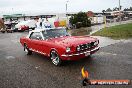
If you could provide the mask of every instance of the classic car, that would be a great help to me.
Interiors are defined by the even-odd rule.
[[[29,27],[25,25],[21,25],[17,30],[20,32],[25,32],[23,31],[29,30]]]
[[[61,61],[68,60],[78,60],[85,57],[89,56],[99,50],[99,45],[98,47],[99,41],[97,38],[93,38],[89,36],[72,36],[68,34],[65,28],[51,28],[47,29],[40,29],[34,30],[29,32],[28,36],[20,38],[20,42],[24,48],[24,52],[25,51],[27,55],[31,55],[33,51],[44,55],[50,57],[51,60],[54,65],[58,66],[63,62]]]
[[[16,30],[14,26],[18,23],[8,23],[10,24],[5,24],[6,28],[6,32],[9,33],[17,32],[17,28]]]
[[[15,25],[15,28],[19,30],[17,31],[23,32],[21,31],[26,31],[31,29],[34,30],[36,26],[36,21],[34,20],[29,20],[25,21],[22,21]]]

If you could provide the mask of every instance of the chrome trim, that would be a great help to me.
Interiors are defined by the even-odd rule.
[[[74,54],[66,55],[64,54],[60,56],[62,56],[66,57],[77,56],[88,53],[98,50],[100,47],[99,46],[95,48],[94,49],[83,52]]]
[[[28,49],[34,52],[40,53],[41,54],[46,55],[46,53],[41,52],[31,48],[32,49]]]
[[[98,44],[91,46],[91,43],[95,44],[94,43],[98,41],[94,41],[89,43],[83,44],[81,44],[76,47],[76,50],[78,46],[81,47],[83,47],[83,49],[79,48],[81,49],[78,51],[89,49],[97,45]],[[84,45],[86,45],[85,49],[84,46]],[[90,48],[89,46],[90,44]]]

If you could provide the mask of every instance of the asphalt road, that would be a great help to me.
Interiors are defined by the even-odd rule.
[[[58,67],[54,66],[48,58],[38,54],[34,53],[30,56],[25,55],[23,48],[19,42],[19,38],[22,36],[26,35],[28,33],[17,33],[1,34],[0,32],[0,88],[79,88],[83,87],[81,83],[82,81],[81,72],[81,68],[84,66],[87,71],[88,69],[89,73],[90,79],[132,79],[132,43],[131,39],[130,41],[121,42],[107,46],[102,48],[95,54],[90,57],[85,58],[81,60],[77,61],[64,62],[62,67]],[[132,85],[103,85],[98,86],[96,85],[89,85],[88,88],[132,88]]]

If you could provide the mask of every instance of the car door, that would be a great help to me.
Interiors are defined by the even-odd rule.
[[[43,40],[42,42],[41,49],[40,49],[43,54],[47,56],[48,56],[49,53],[51,49],[51,43],[46,40]]]
[[[31,40],[30,44],[33,50],[36,52],[40,53],[41,50],[40,50],[42,46],[42,42],[43,40],[41,35],[40,32],[33,32],[30,37]]]
[[[51,33],[48,31],[44,31],[42,32],[41,32],[44,40],[42,42],[42,46],[41,51],[42,51],[44,55],[49,56],[50,55],[50,51],[53,49],[55,49],[54,45],[55,47],[55,44],[51,41],[52,37],[49,36],[54,34],[52,33]]]

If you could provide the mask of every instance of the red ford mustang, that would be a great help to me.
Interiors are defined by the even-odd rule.
[[[24,37],[20,38],[20,42],[24,47],[24,51],[28,54],[26,55],[31,55],[33,51],[44,55],[50,57],[50,60],[51,58],[53,64],[58,66],[59,65],[60,65],[63,60],[77,60],[88,56],[94,53],[99,50],[98,43],[99,45],[99,41],[98,39],[86,36],[71,36],[67,33],[65,28],[49,28],[51,29],[46,29],[44,30],[40,29],[31,31],[27,37]]]

